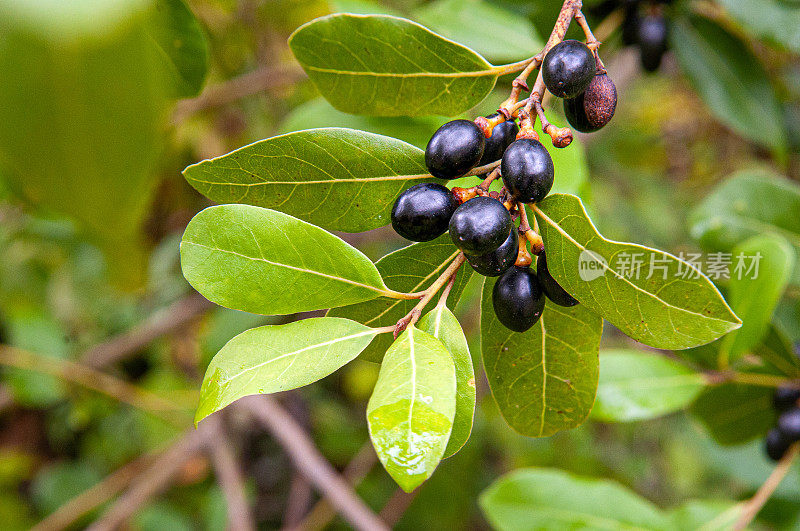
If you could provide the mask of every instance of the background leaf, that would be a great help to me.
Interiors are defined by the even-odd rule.
[[[196,215],[188,225],[181,244],[181,266],[185,277],[194,288],[211,301],[226,307],[261,314],[285,314],[321,309],[373,299],[386,289],[376,267],[362,253],[339,238],[315,226],[276,211],[245,205],[222,205],[207,208]]]
[[[372,340],[377,334],[375,330],[350,320],[335,318],[310,318],[283,325],[268,325],[246,331],[231,339],[216,355],[208,367],[202,384],[200,401],[195,418],[196,423],[240,398],[248,395],[280,392],[307,385],[327,376],[354,359]]]
[[[471,356],[465,335],[456,317],[446,305],[438,305],[420,319],[417,324],[418,329],[429,334],[439,340],[447,349],[454,361],[456,380],[456,407],[452,430],[443,457],[450,457],[460,450],[468,440],[472,430],[476,401],[476,391],[475,376]]]
[[[209,54],[207,41],[199,22],[183,0],[156,0],[146,24],[146,30],[156,46],[163,66],[171,82],[172,94],[180,98],[190,97],[199,93],[203,85],[208,67]]]
[[[689,218],[691,235],[706,249],[717,251],[731,251],[735,245],[750,237],[767,233],[777,234],[787,239],[800,253],[800,217],[791,214],[800,211],[800,186],[766,169],[745,169],[732,175],[713,190],[692,212]],[[794,273],[792,283],[800,285],[800,271],[798,267]]]
[[[696,270],[689,271],[700,278],[680,278],[681,267],[684,273],[690,266],[668,253],[638,245],[607,240],[600,235],[588,217],[579,198],[563,194],[550,194],[535,210],[548,258],[548,270],[564,288],[584,305],[601,315],[633,339],[657,348],[682,349],[707,343],[738,327],[740,323],[712,283]],[[588,263],[596,267],[597,275],[580,277],[579,267]],[[636,255],[641,264],[639,271],[634,268],[623,269],[625,258],[631,266]],[[648,280],[650,264],[654,264],[653,275]]]
[[[68,216],[105,251],[108,263],[121,286],[141,287],[146,259],[139,232],[155,180],[152,168],[160,148],[162,115],[166,106],[163,76],[148,34],[142,29],[150,2],[123,0],[107,2],[34,2],[6,0],[0,3],[0,20],[4,20],[0,45],[0,69],[5,72],[0,89],[0,163],[4,179],[17,194],[41,210]]]
[[[782,236],[768,234],[747,239],[732,249],[734,266],[739,255],[746,257],[744,268],[748,267],[751,260],[757,260],[756,255],[760,256],[757,273],[745,271],[736,274],[732,269],[728,289],[728,298],[732,307],[743,323],[740,329],[725,337],[720,348],[725,359],[733,361],[756,348],[767,334],[773,313],[790,279],[796,260],[794,249]]]
[[[776,415],[772,403],[773,388],[757,386],[728,383],[706,389],[690,408],[692,414],[699,419],[716,442],[723,445],[740,444],[765,434],[770,427],[774,425]]]
[[[566,308],[547,302],[541,319],[526,333],[516,333],[504,327],[496,318],[492,305],[491,294],[496,279],[486,277],[481,304],[481,338],[483,362],[490,389],[504,419],[516,431],[526,436],[543,437],[580,425],[589,413],[594,402],[598,379],[598,351],[602,330],[602,319],[583,305]]]
[[[375,264],[384,280],[391,289],[410,293],[423,290],[435,280],[448,265],[444,262],[453,260],[458,253],[447,233],[430,242],[415,243],[388,254],[378,260]],[[418,301],[381,298],[344,307],[331,309],[328,315],[349,318],[373,327],[378,327],[394,325],[412,309]],[[369,361],[380,362],[392,341],[389,335],[381,335],[363,352],[361,358]],[[448,307],[452,309],[458,301],[467,282],[472,275],[472,269],[465,265],[457,273],[456,280],[447,300]]]
[[[263,140],[217,158],[200,162],[183,170],[186,180],[201,193],[218,202],[245,203],[278,210],[331,230],[358,232],[376,228],[390,223],[390,214],[395,198],[414,183],[438,181],[427,173],[424,163],[424,153],[419,149],[396,139],[338,127],[295,132]]]
[[[398,139],[424,150],[432,134],[448,119],[443,117],[427,116],[413,118],[409,117],[381,117],[363,116],[345,113],[336,109],[323,98],[315,98],[297,107],[290,112],[282,123],[279,132],[287,133],[309,129],[336,127],[341,127],[374,133]]]
[[[691,16],[675,20],[672,25],[671,43],[676,56],[683,70],[716,118],[746,138],[781,153],[786,151],[786,138],[781,110],[767,74],[758,59],[742,41],[714,22],[700,16]]]
[[[669,514],[669,518],[674,529],[701,529],[705,531],[727,530],[732,529],[742,512],[743,504],[720,500],[691,500],[672,510]]]
[[[577,476],[560,470],[530,468],[517,470],[501,477],[480,495],[480,505],[486,517],[495,529],[503,531],[585,529],[664,529],[668,527],[667,518],[655,505],[614,481]]]
[[[448,40],[409,20],[385,15],[362,15],[336,14],[317,19],[298,28],[289,39],[289,44],[296,58],[325,98],[337,109],[355,114],[390,116],[456,115],[479,103],[493,88],[499,72],[472,50]],[[364,35],[374,36],[364,41]]]
[[[446,37],[473,49],[491,61],[510,62],[521,60],[533,55],[543,48],[544,44],[529,21],[504,8],[482,0],[438,0],[425,4],[413,11],[411,18]]]
[[[734,19],[755,35],[778,43],[797,53],[800,53],[800,34],[797,30],[800,25],[800,5],[786,0],[720,0],[720,3]]]
[[[440,341],[411,325],[398,338],[386,353],[376,385],[367,407],[367,420],[373,445],[384,467],[403,490],[410,493],[430,476],[443,456],[452,427],[456,404],[456,380],[453,359]]]
[[[592,412],[592,418],[603,421],[620,422],[651,419],[680,410],[690,405],[706,385],[703,375],[672,359],[656,354],[632,350],[623,350],[602,350],[600,356],[599,383],[595,402]]]

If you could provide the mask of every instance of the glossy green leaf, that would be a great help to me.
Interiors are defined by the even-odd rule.
[[[565,289],[589,309],[598,313],[633,339],[657,348],[682,349],[705,344],[739,327],[740,322],[710,280],[688,264],[665,252],[638,245],[607,240],[600,235],[589,218],[579,198],[563,194],[550,194],[535,210],[547,254],[549,271]]]
[[[714,22],[698,16],[676,19],[672,25],[672,47],[683,70],[716,118],[750,140],[773,149],[780,153],[785,152],[787,143],[781,110],[767,74],[757,58],[741,40]]]
[[[161,143],[161,123],[166,103],[162,73],[149,38],[141,26],[149,2],[116,0],[107,2],[30,2],[26,0],[1,0],[0,5],[0,71],[4,72],[0,90],[0,169],[9,187],[32,206],[72,218],[81,230],[105,251],[109,265],[121,285],[142,286],[146,258],[139,233],[140,223],[146,213],[156,176],[151,171]]]
[[[474,51],[440,36],[409,20],[385,15],[365,15],[335,14],[314,20],[298,28],[289,39],[289,44],[296,58],[325,98],[339,110],[355,114],[393,116],[456,115],[474,106],[489,94],[500,72]]]
[[[421,149],[425,148],[432,135],[447,119],[442,117],[428,116],[412,118],[408,117],[381,117],[363,116],[345,113],[336,109],[323,98],[316,98],[294,108],[283,121],[279,129],[279,133],[287,133],[309,129],[335,127],[341,127],[374,133],[398,139],[408,143]]]
[[[543,48],[544,43],[527,20],[517,14],[497,5],[481,0],[436,0],[413,11],[411,18],[444,36],[473,49],[491,61],[509,62],[524,59],[533,55]]]
[[[160,59],[170,81],[169,85],[174,96],[184,98],[198,94],[203,85],[208,67],[209,54],[207,41],[199,22],[183,0],[156,0],[145,27],[157,49]]]
[[[800,25],[800,4],[788,0],[720,0],[720,3],[730,15],[755,35],[779,43],[795,52],[800,54],[800,33],[798,29]]]
[[[768,387],[728,383],[706,389],[690,408],[691,413],[701,421],[715,441],[723,445],[741,444],[765,434],[775,421],[775,413],[772,403],[773,388]]]
[[[390,213],[395,199],[403,190],[416,183],[435,181],[425,168],[423,151],[399,140],[360,131],[338,128],[326,128],[295,132],[254,143],[222,156],[192,165],[184,170],[185,179],[201,193],[217,202],[249,204],[278,210],[331,230],[358,232],[376,228],[390,223]]]
[[[423,290],[435,280],[458,254],[447,233],[433,241],[413,244],[388,254],[376,262],[377,269],[389,287],[395,290],[409,293]],[[378,327],[394,325],[416,305],[417,300],[401,300],[382,297],[377,299],[341,308],[333,308],[327,315],[349,318],[373,327]],[[362,359],[379,363],[391,342],[391,337],[382,334],[362,353]],[[448,307],[452,309],[460,297],[463,290],[472,273],[472,269],[464,265],[457,274],[456,280],[447,300]]]
[[[743,504],[725,500],[691,500],[670,511],[668,515],[672,528],[679,530],[695,529],[705,531],[720,531],[732,529],[743,511]]]
[[[785,237],[800,254],[800,217],[794,214],[800,211],[800,185],[781,177],[768,169],[749,169],[738,172],[726,179],[693,210],[689,217],[691,235],[705,248],[716,251],[731,251],[735,245],[750,237],[767,233],[773,233]],[[800,268],[796,268],[792,282],[800,285]]]
[[[450,457],[460,450],[468,440],[472,430],[476,399],[476,391],[475,376],[471,356],[465,335],[457,319],[450,309],[443,305],[437,305],[434,309],[421,318],[417,324],[418,329],[431,335],[439,340],[446,347],[454,361],[456,380],[456,408],[452,431],[443,458]]]
[[[496,279],[486,278],[481,305],[481,339],[483,363],[490,389],[504,419],[516,431],[526,436],[543,437],[580,425],[588,415],[594,402],[598,379],[598,352],[602,329],[602,319],[582,305],[566,308],[547,302],[541,318],[532,328],[524,333],[516,333],[506,328],[497,320],[493,310],[491,294]]]
[[[375,388],[367,407],[367,420],[372,443],[385,469],[403,490],[411,492],[429,478],[442,458],[451,432],[456,408],[456,379],[453,359],[443,344],[435,338],[411,325],[398,338],[386,353]]]
[[[208,299],[222,306],[254,313],[269,314],[285,314],[322,309],[373,299],[386,292],[386,288],[374,264],[359,251],[337,237],[315,226],[279,212],[246,205],[223,205],[206,208],[193,218],[185,231],[181,245],[181,264],[184,276],[195,289]]]
[[[733,361],[750,352],[761,343],[768,331],[773,313],[790,279],[796,260],[794,248],[782,237],[772,234],[756,236],[746,240],[733,248],[733,263],[727,294],[732,308],[742,320],[743,324],[741,328],[723,339],[721,347],[721,356],[729,361]],[[738,270],[739,255],[744,266]],[[758,269],[749,269],[753,264],[758,264]]]
[[[516,470],[501,477],[481,494],[479,503],[484,514],[494,528],[500,531],[519,531],[581,529],[668,529],[668,520],[659,508],[627,488],[614,481],[577,476],[560,470],[528,468]]]
[[[593,419],[610,422],[621,422],[651,419],[680,410],[690,405],[706,385],[704,376],[681,363],[661,355],[632,350],[602,350],[600,356],[600,366],[599,381],[596,400],[591,414]]]
[[[248,395],[276,393],[307,385],[327,376],[354,359],[372,340],[377,334],[375,330],[350,320],[337,318],[310,318],[282,325],[269,325],[251,329],[234,337],[216,354],[207,369],[201,390],[201,395],[195,418],[196,423],[240,398]]]

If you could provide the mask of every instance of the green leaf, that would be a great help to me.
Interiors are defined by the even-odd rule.
[[[786,238],[800,254],[800,217],[793,214],[800,211],[800,185],[781,177],[770,170],[757,168],[740,171],[726,179],[699,205],[692,212],[689,217],[691,236],[707,249],[718,251],[731,251],[735,245],[750,237],[767,233],[777,234]],[[796,268],[792,282],[800,286],[800,268]]]
[[[772,403],[773,388],[768,387],[728,383],[706,389],[690,408],[691,413],[701,421],[715,441],[722,445],[730,445],[741,444],[765,434],[775,421],[775,413]]]
[[[504,8],[482,0],[436,0],[413,11],[413,19],[452,40],[468,46],[492,61],[513,61],[527,58],[541,50],[544,44],[528,21],[523,17]]]
[[[720,3],[730,15],[755,35],[779,43],[795,52],[800,54],[800,34],[797,30],[800,25],[800,5],[784,0],[720,0]]]
[[[761,343],[755,347],[754,352],[757,356],[777,370],[777,372],[795,378],[800,377],[800,358],[795,354],[793,345],[790,340],[780,328],[774,325],[769,325],[767,329],[766,335]]]
[[[455,315],[444,305],[437,305],[434,309],[421,318],[417,324],[418,329],[429,334],[439,340],[446,347],[454,361],[456,380],[456,407],[452,430],[443,458],[450,457],[459,451],[469,439],[472,430],[476,399],[476,388],[473,364],[466,337]]]
[[[336,14],[313,20],[297,29],[289,39],[289,44],[296,58],[325,98],[339,110],[355,114],[391,116],[456,115],[474,106],[489,94],[502,70],[491,65],[474,51],[444,38],[409,20],[386,15],[364,15]]]
[[[193,96],[199,93],[203,85],[208,67],[209,53],[207,41],[199,22],[183,0],[156,0],[145,27],[156,47],[170,82],[171,91],[175,97],[183,98]]]
[[[742,512],[743,504],[725,500],[691,500],[672,510],[668,515],[672,528],[679,530],[698,529],[705,531],[720,531],[732,529]]]
[[[44,1],[16,0],[0,0],[0,19],[4,20],[4,30],[14,27],[47,39],[56,40],[66,43],[80,41],[87,39],[98,40],[110,36],[132,18],[143,15],[152,4],[154,0],[107,0],[103,2],[97,2],[93,0],[75,0],[64,2],[58,0]]]
[[[781,110],[767,74],[758,59],[742,41],[714,22],[698,16],[679,18],[672,25],[672,47],[683,70],[717,119],[748,139],[782,153],[788,148]]]
[[[222,306],[254,313],[269,314],[285,314],[322,309],[369,300],[388,292],[374,264],[362,253],[339,238],[315,226],[279,212],[246,205],[222,205],[207,208],[196,215],[188,225],[181,242],[181,264],[184,276],[195,289],[208,299]]]
[[[390,475],[404,491],[411,492],[429,478],[442,458],[451,432],[456,406],[456,380],[453,359],[443,344],[435,338],[411,325],[398,338],[386,353],[375,388],[367,407],[367,418],[370,436],[380,460]]]
[[[733,269],[740,255],[744,264],[741,270],[732,270],[727,293],[732,308],[742,320],[743,324],[741,328],[728,336],[722,342],[720,355],[726,360],[733,361],[752,351],[761,343],[768,331],[773,313],[790,279],[796,260],[794,249],[783,237],[772,234],[761,236],[754,236],[733,248]],[[758,271],[747,269],[753,263],[758,263]]]
[[[663,356],[631,350],[603,350],[600,356],[600,374],[596,400],[592,412],[593,419],[610,422],[621,422],[651,419],[681,410],[690,405],[705,387],[706,383],[703,375],[672,359]]]
[[[220,157],[195,164],[183,170],[186,180],[201,193],[218,202],[244,203],[278,210],[331,230],[358,232],[380,227],[389,223],[391,210],[396,197],[404,190],[415,183],[437,181],[427,173],[422,150],[395,139],[360,131],[338,128],[327,128],[290,133],[260,141]]]
[[[0,170],[11,189],[33,206],[72,218],[81,230],[104,250],[113,273],[122,286],[142,286],[146,259],[139,232],[156,178],[151,169],[161,146],[163,116],[166,104],[162,71],[142,24],[149,2],[117,0],[107,2],[0,0],[0,18],[3,22],[0,43],[0,69],[4,72],[0,95]]]
[[[549,436],[559,431],[576,427],[584,421],[592,408],[598,381],[598,352],[602,329],[602,319],[582,305],[566,308],[547,301],[542,317],[531,329],[524,333],[516,333],[504,327],[495,317],[491,297],[495,279],[487,278],[484,284],[481,306],[481,338],[483,362],[490,389],[504,419],[516,431],[526,436],[539,437]]]
[[[298,106],[291,110],[282,123],[279,130],[280,133],[287,133],[309,129],[335,127],[342,127],[369,132],[394,138],[401,140],[419,148],[424,149],[433,134],[447,119],[439,117],[427,116],[414,118],[406,117],[380,117],[362,116],[345,113],[336,109],[323,98],[316,98]],[[417,153],[414,158],[419,158]]]
[[[740,326],[740,322],[710,280],[687,263],[668,253],[639,245],[608,240],[599,235],[578,197],[562,194],[552,194],[534,208],[545,244],[550,272],[565,289],[589,309],[597,312],[631,338],[656,348],[682,349],[705,344]]]
[[[615,481],[578,476],[560,470],[527,468],[516,470],[501,477],[481,494],[479,503],[486,517],[495,529],[502,531],[518,531],[580,529],[664,529],[668,527],[668,520],[658,507]]]
[[[268,394],[297,388],[314,382],[329,375],[355,358],[372,340],[377,334],[376,330],[346,319],[334,318],[311,318],[282,325],[269,325],[251,329],[234,337],[215,356],[208,367],[202,384],[200,402],[196,412],[195,423],[242,397],[255,394]]]
[[[423,290],[439,276],[458,253],[447,233],[433,241],[413,244],[388,254],[383,257],[375,264],[390,288],[395,290],[409,293]],[[417,300],[402,300],[382,297],[371,301],[333,309],[327,315],[348,318],[373,327],[378,327],[394,325],[416,305]],[[466,284],[472,274],[472,269],[466,265],[459,269],[454,285],[447,299],[447,304],[450,309],[457,303]],[[380,335],[364,352],[360,358],[370,361],[380,362],[392,339],[387,335]]]

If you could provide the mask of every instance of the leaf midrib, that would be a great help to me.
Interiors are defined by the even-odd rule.
[[[352,280],[332,275],[318,271],[280,263],[271,261],[264,258],[250,256],[234,251],[206,245],[188,240],[184,240],[182,244],[192,245],[210,250],[233,255],[250,260],[263,262],[276,267],[281,267],[300,272],[307,273],[329,279],[338,281],[373,291],[379,294],[385,294],[387,288],[374,286],[362,283]]]
[[[249,187],[256,186],[266,186],[270,185],[283,186],[317,185],[324,184],[359,183],[390,181],[398,181],[422,179],[433,179],[432,174],[415,174],[411,175],[401,175],[377,177],[351,178],[345,178],[341,179],[333,178],[325,180],[289,181],[261,181],[253,183],[225,182],[214,182],[200,179],[186,175],[187,180],[209,185]],[[257,175],[245,170],[241,170],[250,175],[255,177]]]
[[[342,70],[312,66],[313,65],[303,64],[304,69],[324,73],[338,75],[377,77],[398,78],[422,78],[426,77],[437,78],[453,78],[498,76],[500,68],[496,67],[485,70],[461,72],[414,72],[404,73]]]

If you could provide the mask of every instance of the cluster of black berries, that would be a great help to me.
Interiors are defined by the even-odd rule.
[[[662,58],[668,47],[668,40],[669,26],[662,9],[658,4],[667,4],[672,2],[666,0],[645,2],[638,0],[626,0],[624,7],[625,18],[622,27],[622,39],[624,44],[638,46],[640,54],[641,64],[646,71],[653,72],[659,68]]]
[[[554,165],[549,153],[532,132],[521,132],[514,119],[506,111],[485,118],[494,125],[488,138],[475,122],[461,119],[448,122],[435,132],[428,143],[425,154],[426,165],[432,176],[447,180],[463,176],[474,168],[500,160],[499,170],[504,187],[503,194],[476,188],[472,194],[456,194],[441,184],[431,183],[418,184],[403,192],[397,200],[391,214],[392,224],[397,233],[412,241],[431,241],[449,230],[453,243],[463,252],[472,268],[484,276],[499,277],[493,289],[493,306],[499,321],[511,330],[522,332],[532,327],[542,315],[546,296],[558,305],[572,306],[579,302],[566,292],[549,273],[544,253],[540,254],[534,272],[528,264],[526,240],[521,237],[509,211],[517,204],[540,202],[550,193],[554,180]],[[576,130],[587,132],[595,131],[611,121],[616,105],[616,88],[589,47],[579,41],[566,40],[553,47],[546,55],[541,66],[544,83],[550,92],[564,99],[564,107],[569,121]]]
[[[765,444],[766,453],[774,461],[780,460],[792,444],[800,441],[800,407],[797,406],[800,399],[800,389],[789,387],[780,387],[775,392],[773,398],[773,404],[779,415],[777,423],[767,434]]]

